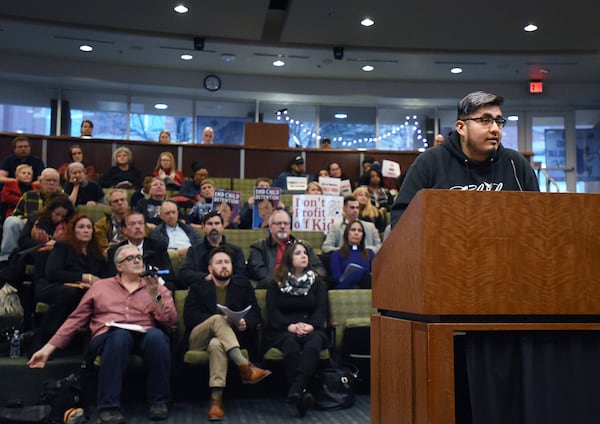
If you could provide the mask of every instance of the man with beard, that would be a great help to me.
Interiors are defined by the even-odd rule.
[[[223,401],[223,391],[226,385],[228,359],[232,360],[239,369],[242,384],[255,384],[272,373],[269,371],[256,367],[243,356],[239,345],[251,347],[257,325],[261,319],[261,312],[253,289],[250,282],[244,275],[233,275],[232,256],[226,247],[221,246],[212,250],[209,256],[208,271],[212,278],[200,284],[191,284],[184,306],[184,318],[190,350],[207,350],[209,354],[209,385],[211,389],[210,406],[208,413],[208,421],[219,421],[224,418]],[[250,306],[249,310],[242,319],[222,314],[216,304],[225,305],[232,311],[240,311]]]
[[[247,274],[249,278],[257,282],[257,288],[265,288],[273,279],[274,270],[279,266],[284,251],[288,243],[296,239],[291,233],[291,219],[288,213],[284,210],[275,210],[268,219],[269,227],[269,236],[265,239],[256,242],[252,244],[247,266]],[[314,252],[311,247],[308,252],[310,257],[310,263],[315,271],[323,278],[326,276],[326,271],[319,258]]]
[[[107,257],[109,264],[109,275],[117,274],[113,259],[116,251],[120,246],[127,245],[135,246],[143,256],[144,263],[149,267],[160,270],[168,271],[168,273],[158,279],[170,290],[173,291],[180,288],[167,252],[167,245],[160,241],[145,236],[145,228],[146,230],[144,215],[139,212],[134,211],[126,213],[121,226],[122,232],[127,239],[108,249]]]
[[[224,229],[223,218],[217,210],[212,210],[203,216],[202,228],[204,236],[199,244],[190,246],[179,272],[180,280],[185,282],[191,286],[193,282],[202,282],[205,280],[209,281],[213,279],[212,275],[208,270],[210,251],[216,247],[222,246],[228,248],[231,252],[234,274],[246,275],[245,264],[245,258],[242,249],[234,245],[227,242],[223,233]]]

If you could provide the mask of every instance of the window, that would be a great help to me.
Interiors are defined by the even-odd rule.
[[[179,99],[160,97],[150,97],[132,96],[131,103],[129,123],[129,140],[158,141],[161,130],[166,130],[170,132],[172,142],[191,142],[193,133],[192,128],[193,102],[189,99]],[[160,105],[167,106],[163,110]]]
[[[128,101],[127,96],[108,93],[88,92],[72,90],[65,90],[63,93],[64,107],[70,108],[70,135],[73,137],[79,137],[81,124],[83,120],[91,120],[93,123],[93,137],[98,138],[117,139],[127,139],[127,135]]]
[[[254,121],[255,102],[240,102],[204,101],[196,101],[196,143],[201,143],[202,139],[202,134],[205,127],[212,127],[214,131],[214,136],[213,143],[217,144],[244,145],[244,123]]]
[[[318,146],[317,141],[316,123],[317,109],[316,105],[308,105],[273,103],[261,103],[260,110],[265,122],[270,123],[284,123],[289,125],[289,147],[307,147],[314,148]]]

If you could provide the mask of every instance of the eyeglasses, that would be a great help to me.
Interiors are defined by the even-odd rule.
[[[490,127],[494,121],[498,126],[499,128],[503,128],[506,125],[507,121],[505,118],[500,117],[494,118],[490,116],[482,116],[484,117],[466,118],[460,119],[463,121],[467,121],[471,120],[477,122],[483,126],[486,127]]]
[[[121,264],[125,262],[132,262],[136,260],[141,261],[143,260],[143,256],[140,254],[136,255],[130,255],[124,258],[117,263],[120,264]]]

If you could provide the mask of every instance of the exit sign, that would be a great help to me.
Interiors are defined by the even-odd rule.
[[[539,81],[531,81],[529,84],[529,89],[530,93],[535,94],[543,93],[543,82]]]

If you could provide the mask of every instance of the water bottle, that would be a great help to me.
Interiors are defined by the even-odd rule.
[[[15,330],[13,335],[10,341],[10,358],[19,358],[21,355],[21,338],[19,332],[19,330]]]

